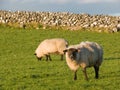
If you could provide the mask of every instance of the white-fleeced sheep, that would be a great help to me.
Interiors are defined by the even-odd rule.
[[[66,54],[66,60],[67,64],[72,71],[74,71],[74,80],[78,79],[77,78],[77,71],[79,68],[80,67],[81,67],[85,76],[85,79],[88,80],[88,77],[86,72],[86,68],[89,67],[94,67],[95,71],[95,78],[97,79],[99,76],[99,67],[101,64],[103,60],[103,51],[102,47],[98,44],[94,42],[85,41],[87,42],[82,42],[78,45],[79,44],[75,45],[72,45],[72,46],[65,49],[64,51]]]
[[[63,60],[63,56],[64,54],[63,50],[67,47],[68,47],[68,43],[65,39],[61,38],[55,38],[51,39],[46,39],[41,42],[37,48],[35,52],[35,54],[39,61],[40,59],[41,61],[42,57],[46,56],[46,60],[49,60],[47,59],[52,60],[50,56],[50,54],[51,54],[55,53],[61,55],[61,60]]]

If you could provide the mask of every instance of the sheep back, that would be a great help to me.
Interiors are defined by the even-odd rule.
[[[102,62],[103,56],[103,51],[102,47],[98,44],[94,42],[90,42],[86,41],[88,42],[82,42],[80,43],[80,47],[79,47],[77,55],[76,60],[79,61],[79,62],[82,68],[83,66],[83,68],[86,67],[90,67],[96,65],[96,66],[100,66]]]
[[[52,54],[50,53],[64,54],[63,50],[68,46],[68,42],[64,39],[60,38],[55,38],[53,39],[46,39],[40,43],[38,47],[35,52],[36,53],[38,57],[43,57],[41,56]]]

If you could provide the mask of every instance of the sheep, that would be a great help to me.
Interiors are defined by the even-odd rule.
[[[82,42],[78,45],[72,45],[72,47],[69,47],[64,50],[65,54],[66,54],[65,57],[66,55],[66,60],[67,64],[72,71],[74,71],[74,80],[77,80],[77,71],[79,68],[80,67],[81,67],[83,72],[85,76],[85,79],[88,80],[88,77],[86,72],[86,68],[89,67],[94,67],[95,73],[95,78],[98,79],[99,75],[99,67],[101,64],[103,60],[103,51],[102,47],[98,44],[94,42],[93,42],[85,41],[87,42]]]
[[[61,55],[61,60],[63,60],[63,56],[64,54],[63,50],[67,47],[68,47],[68,43],[67,40],[66,40],[62,38],[54,38],[50,39],[46,39],[41,42],[35,51],[35,54],[39,61],[40,59],[41,61],[42,57],[46,56],[46,61],[50,60],[51,61],[52,60],[50,56],[50,54],[54,54],[55,53]]]

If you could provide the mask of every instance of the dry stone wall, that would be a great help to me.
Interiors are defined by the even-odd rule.
[[[67,27],[67,29],[74,30],[78,30],[82,28],[106,28],[111,32],[116,32],[120,31],[120,16],[116,16],[102,15],[97,15],[83,14],[79,14],[64,12],[38,12],[22,11],[16,11],[14,12],[10,11],[6,11],[0,10],[0,23],[4,24],[8,24],[10,23],[12,24],[16,23],[20,26],[19,27],[23,28],[27,27],[26,25],[33,23],[40,24],[38,25],[42,25],[44,26],[43,28],[47,27],[45,26]],[[40,28],[36,26],[37,30],[38,29]],[[100,29],[99,32],[101,31]]]

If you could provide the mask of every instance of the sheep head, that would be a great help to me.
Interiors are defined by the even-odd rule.
[[[62,51],[69,56],[69,58],[73,59],[72,60],[76,59],[76,54],[77,56],[78,49],[72,48],[68,48],[70,49],[66,49]]]
[[[38,58],[36,59],[41,60],[42,58],[43,57],[38,57],[36,53],[33,54]]]

